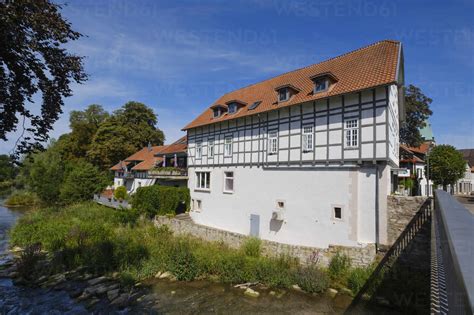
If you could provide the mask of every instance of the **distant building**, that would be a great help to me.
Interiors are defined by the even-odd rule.
[[[396,41],[382,41],[331,59],[259,82],[223,95],[184,128],[188,135],[188,166],[192,205],[191,218],[200,224],[283,243],[319,247],[332,245],[359,246],[376,243],[387,243],[387,197],[391,191],[394,168],[399,168],[399,122],[404,118],[404,98],[403,94],[404,74],[402,44]]]
[[[462,152],[463,157],[466,162],[466,170],[464,174],[464,177],[457,181],[456,185],[454,185],[453,189],[453,193],[458,194],[466,194],[470,195],[474,190],[474,149],[461,149],[457,151]]]
[[[183,186],[187,186],[187,138],[183,137],[172,144],[160,146],[149,146],[145,147],[113,166],[110,170],[114,172],[114,188],[121,186],[125,186],[128,193],[134,193],[139,187],[150,186],[158,183],[162,185]]]

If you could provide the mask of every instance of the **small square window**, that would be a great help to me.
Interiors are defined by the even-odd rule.
[[[340,207],[334,207],[334,218],[340,220],[342,220],[342,208]]]
[[[319,79],[321,80],[316,80],[314,81],[315,85],[314,90],[315,93],[321,92],[327,90],[328,86],[328,82],[327,79]]]
[[[224,192],[227,193],[233,193],[234,189],[234,173],[232,172],[224,172]]]
[[[196,200],[196,209],[194,210],[199,211],[203,210],[202,209],[202,201],[200,200]]]
[[[277,205],[276,205],[278,210],[284,210],[285,208],[285,201],[279,200],[277,201]]]
[[[287,101],[289,98],[289,89],[287,88],[281,88],[279,91],[279,99],[280,103],[282,101]]]

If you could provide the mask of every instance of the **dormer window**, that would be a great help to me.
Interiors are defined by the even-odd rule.
[[[318,79],[314,81],[315,86],[314,87],[314,93],[322,92],[327,90],[329,86],[329,83],[327,78],[321,78],[323,79]]]
[[[322,92],[328,91],[331,85],[335,84],[338,80],[332,73],[328,72],[325,73],[316,75],[310,78],[314,83],[313,95]]]
[[[289,90],[288,88],[281,88],[278,92],[279,98],[279,102],[287,101],[288,100],[290,95]]]
[[[212,114],[213,118],[218,118],[222,116],[225,112],[227,110],[225,106],[217,104],[218,105],[213,105],[211,108],[213,112]]]
[[[232,103],[228,105],[228,113],[231,114],[236,113],[237,111],[237,105],[236,103]]]

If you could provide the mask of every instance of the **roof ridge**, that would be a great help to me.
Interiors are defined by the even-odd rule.
[[[293,70],[282,73],[255,83],[250,84],[234,90],[225,93],[219,97],[219,99],[227,95],[236,91],[269,81],[278,77],[291,73],[303,70],[313,66],[319,65],[339,58],[344,57],[353,53],[370,48],[370,47],[378,45],[382,43],[387,42],[395,44],[400,44],[400,41],[394,40],[384,39],[386,40],[381,40],[356,49],[328,59],[315,63],[306,66]]]

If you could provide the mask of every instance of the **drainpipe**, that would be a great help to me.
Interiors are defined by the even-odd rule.
[[[376,175],[375,182],[375,240],[376,252],[380,251],[379,250],[379,199],[379,166],[377,163],[375,166],[375,177]]]

